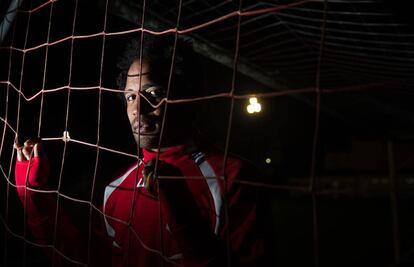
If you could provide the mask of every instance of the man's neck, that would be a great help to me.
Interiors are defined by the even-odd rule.
[[[173,147],[181,145],[183,145],[185,146],[187,151],[192,151],[196,149],[196,145],[193,139],[192,138],[188,139],[186,139],[188,140],[180,144],[177,144],[173,146],[167,146],[159,148],[153,148],[145,149],[149,151],[161,153],[166,151]]]
[[[163,152],[171,148],[172,147],[162,147],[162,148],[146,149],[153,152]]]

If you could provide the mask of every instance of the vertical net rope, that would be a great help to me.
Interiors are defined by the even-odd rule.
[[[174,63],[176,43],[175,41],[166,96],[156,105],[147,100],[148,104],[155,108],[165,105],[161,130],[162,138],[168,105],[192,102],[228,100],[229,112],[225,134],[223,171],[226,169],[233,130],[233,119],[236,101],[246,101],[253,95],[261,99],[270,99],[287,96],[314,95],[313,103],[315,124],[312,140],[310,173],[307,185],[289,185],[250,181],[236,180],[236,183],[253,187],[264,188],[273,192],[295,192],[309,195],[311,199],[313,221],[314,265],[320,266],[321,251],[319,249],[319,217],[316,166],[321,113],[323,109],[321,97],[346,92],[368,91],[407,76],[414,70],[414,61],[410,63],[414,42],[404,42],[410,59],[402,63],[400,51],[391,47],[401,43],[400,41],[380,40],[381,36],[412,38],[410,34],[383,32],[380,37],[376,29],[384,24],[368,22],[339,21],[340,29],[329,27],[334,21],[330,15],[343,15],[329,10],[327,2],[347,4],[342,1],[324,1],[306,0],[283,4],[257,4],[246,10],[241,0],[234,9],[213,18],[207,14],[223,7],[225,2],[184,17],[182,10],[188,1],[179,1],[177,8],[177,16],[175,25],[162,31],[156,31],[145,27],[147,7],[143,0],[140,26],[129,30],[108,31],[110,1],[105,1],[103,31],[87,34],[77,35],[78,0],[74,0],[74,12],[70,35],[50,41],[51,28],[59,26],[51,24],[56,6],[60,1],[51,0],[40,4],[36,1],[31,1],[28,9],[18,8],[16,20],[23,16],[27,19],[26,32],[16,32],[16,24],[12,27],[10,41],[5,45],[1,44],[0,51],[8,54],[7,74],[1,76],[6,78],[0,82],[5,98],[1,99],[2,111],[0,119],[2,126],[2,135],[0,147],[0,166],[2,179],[6,187],[4,210],[0,215],[0,219],[5,231],[3,257],[2,261],[7,267],[8,237],[23,240],[23,266],[27,265],[27,245],[51,249],[54,258],[59,256],[72,263],[82,266],[90,266],[93,212],[97,212],[100,216],[125,225],[142,246],[172,264],[180,266],[166,256],[164,252],[151,247],[145,243],[131,225],[133,216],[134,204],[127,222],[105,214],[95,205],[94,200],[102,153],[122,156],[140,163],[142,159],[138,149],[133,153],[106,146],[101,140],[101,127],[102,93],[117,95],[120,89],[106,87],[104,82],[105,54],[107,47],[107,39],[111,37],[134,35],[142,37],[144,33],[155,35],[175,34],[176,40],[179,35],[190,35],[216,26],[233,19],[238,21],[233,25],[219,29],[213,33],[235,31],[231,63],[232,67],[231,88],[226,92],[210,94],[190,99],[169,99],[169,92]],[[28,237],[28,230],[25,222],[22,233],[18,233],[10,226],[9,209],[12,191],[16,189],[13,176],[13,163],[15,159],[15,152],[10,146],[21,134],[21,106],[40,100],[37,135],[44,142],[64,142],[58,180],[57,189],[45,190],[25,187],[26,191],[56,195],[56,212],[54,220],[53,244],[42,244],[31,241]],[[242,31],[261,19],[270,16],[291,19],[284,26],[295,31],[301,40],[310,40],[307,48],[316,54],[316,65],[307,64],[308,59],[301,57],[290,61],[286,72],[296,72],[303,66],[305,74],[314,80],[314,85],[252,94],[237,91],[237,76],[242,70],[238,68],[243,61],[239,52],[252,45],[263,44],[260,48],[250,50],[246,53],[264,64],[272,65],[261,52],[274,49],[271,54],[279,53],[272,43],[284,33],[276,32],[243,44],[244,37],[254,34],[261,29],[276,27],[281,24],[265,24],[246,33]],[[80,138],[76,135],[44,136],[42,130],[45,125],[44,116],[45,110],[44,99],[47,95],[58,94],[65,96],[65,101],[61,103],[65,108],[64,133],[70,133],[70,113],[73,109],[73,94],[80,92],[97,92],[98,108],[96,122],[96,142]],[[57,248],[58,216],[62,199],[88,207],[89,212],[87,261],[81,262],[72,258]],[[69,142],[95,151],[92,182],[90,198],[86,200],[68,195],[61,190]],[[72,84],[74,48],[77,41],[90,40],[101,37],[101,59],[99,65],[99,79],[95,85],[77,86]],[[70,47],[68,80],[61,86],[49,88],[47,82],[49,48],[69,43]],[[343,83],[343,86],[327,87],[321,82],[337,78],[336,73],[322,66],[326,63],[338,62],[348,53],[362,58],[353,66],[343,65],[344,70],[362,71],[364,83],[352,84]],[[44,50],[42,81],[40,88],[34,88],[29,95],[23,86],[27,67],[25,61],[28,54]],[[27,45],[32,16],[49,9],[46,42],[31,46]],[[395,181],[390,185],[393,226],[395,262],[400,259]],[[369,26],[376,40],[358,40],[353,37],[362,33],[351,28],[361,24]],[[17,55],[22,56],[18,83],[13,81],[13,58]],[[10,117],[10,92],[18,94],[14,119]],[[186,28],[182,22],[200,16],[209,19]],[[200,179],[205,177],[156,176],[160,179]],[[227,231],[227,266],[232,266],[230,254],[230,239]],[[338,45],[349,48],[334,57],[331,50]],[[375,70],[387,72],[387,76],[382,76],[377,82],[373,78]],[[25,35],[22,47],[15,44],[16,35]],[[229,221],[227,200],[224,195],[224,206],[226,221]],[[218,177],[206,177],[206,179],[223,179],[226,186],[226,175],[225,171]],[[303,52],[293,46],[286,51],[299,55]],[[377,64],[376,68],[364,72],[366,64]],[[283,11],[296,10],[310,15],[305,18],[297,13]],[[366,12],[368,16],[385,16],[380,12]],[[289,44],[289,39],[278,41],[280,45]],[[319,29],[309,22],[320,22]],[[381,47],[370,47],[374,42],[379,43]],[[321,4],[322,8],[313,8],[312,4]],[[363,56],[372,51],[373,55],[365,58]],[[358,1],[368,4],[376,1]]]

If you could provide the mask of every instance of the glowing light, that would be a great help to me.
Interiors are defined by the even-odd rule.
[[[247,111],[249,114],[258,113],[261,111],[261,105],[262,104],[258,103],[258,99],[256,97],[252,97],[250,98],[249,99],[249,105],[247,105]]]
[[[269,164],[272,162],[271,158],[266,158],[265,161],[268,165]]]
[[[251,114],[255,112],[254,106],[252,105],[248,105],[247,108],[247,112]]]

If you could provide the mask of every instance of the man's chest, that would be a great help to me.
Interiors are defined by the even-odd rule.
[[[122,243],[132,235],[148,244],[158,247],[161,237],[168,241],[170,235],[168,227],[168,222],[163,216],[163,202],[145,191],[141,168],[129,174],[127,178],[113,190],[105,206],[105,213],[114,219],[110,220],[115,232],[115,238],[118,242]],[[201,172],[197,169],[186,166],[186,168],[181,168],[181,177],[175,177],[186,182],[186,187],[192,198],[191,200],[199,207],[199,211],[205,219],[213,223],[216,215],[214,203],[207,181]],[[177,198],[181,197],[180,192],[173,192]],[[162,175],[159,179],[163,179]]]

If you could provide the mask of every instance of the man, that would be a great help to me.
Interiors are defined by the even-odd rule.
[[[143,159],[129,168],[122,176],[113,180],[105,189],[102,210],[107,237],[103,235],[99,223],[93,225],[94,241],[89,242],[89,264],[101,266],[110,261],[113,266],[228,266],[259,266],[263,251],[263,243],[258,224],[256,194],[254,189],[239,184],[236,180],[251,180],[253,173],[238,159],[230,157],[225,161],[222,154],[200,144],[194,136],[195,103],[191,102],[166,104],[165,99],[190,99],[200,95],[201,88],[197,63],[190,43],[171,35],[155,36],[144,34],[142,46],[138,40],[132,40],[119,65],[121,72],[118,82],[124,93],[126,108],[132,131],[138,146],[142,149]],[[16,182],[20,198],[25,201],[29,225],[38,240],[51,240],[50,236],[43,229],[53,221],[44,218],[47,210],[52,211],[56,209],[52,201],[40,210],[37,203],[45,194],[25,189],[29,187],[41,188],[47,186],[47,161],[41,154],[40,143],[28,141],[23,147],[17,145]],[[84,253],[88,248],[80,248],[85,242],[67,240],[83,238],[65,215],[58,228],[66,232],[54,245],[61,252],[79,259],[85,259]],[[103,244],[109,244],[111,252],[101,253],[108,248]],[[53,260],[64,266],[63,261]],[[111,255],[110,260],[105,257]]]

